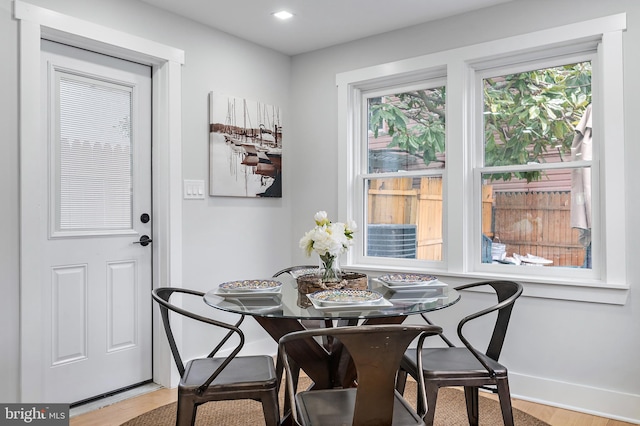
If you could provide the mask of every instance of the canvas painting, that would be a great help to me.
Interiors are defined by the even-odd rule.
[[[282,197],[282,148],[283,140],[280,107],[237,97],[221,95],[211,92],[209,96],[210,100],[210,134],[209,138],[210,172],[209,192],[211,196],[254,197]]]

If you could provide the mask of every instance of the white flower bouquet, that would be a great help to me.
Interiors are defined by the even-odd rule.
[[[306,255],[309,256],[315,251],[319,256],[322,263],[321,268],[322,282],[341,281],[341,272],[339,266],[338,257],[342,254],[346,252],[353,243],[353,235],[357,228],[355,221],[349,221],[345,224],[340,222],[333,223],[329,220],[326,211],[319,211],[314,216],[316,226],[305,234],[300,241],[300,247],[305,250]]]

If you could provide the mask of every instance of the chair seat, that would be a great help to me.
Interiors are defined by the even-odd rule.
[[[248,389],[255,390],[261,387],[265,389],[275,387],[277,380],[272,358],[268,356],[246,356],[233,358],[221,373],[210,385],[208,391],[219,391],[221,387],[226,391],[240,391]],[[205,382],[216,368],[223,362],[225,358],[205,358],[192,360],[187,363],[183,377],[180,383],[180,387],[185,390],[191,388],[196,389]]]
[[[203,302],[204,292],[192,289],[173,287],[159,287],[152,291],[153,300],[158,304],[170,349],[181,378],[178,388],[176,419],[176,426],[194,426],[198,405],[212,401],[235,400],[249,399],[261,402],[266,426],[279,426],[278,385],[273,359],[267,356],[259,356],[237,357],[244,345],[245,337],[239,327],[245,318],[242,314],[234,325],[219,321],[210,317],[200,315],[173,304],[169,301],[175,293]],[[174,336],[170,319],[170,312],[180,315],[186,319],[203,323],[227,332],[220,341],[210,342],[215,345],[208,358],[195,359],[184,363]],[[229,354],[225,357],[213,358],[223,347]],[[233,336],[237,337],[230,341],[235,344],[225,345]]]
[[[307,391],[296,394],[296,399],[299,409],[301,418],[303,425],[326,425],[330,426],[351,425],[353,420],[357,388],[349,388],[347,389],[339,389],[317,390]],[[393,412],[393,426],[418,425],[425,425],[421,419],[400,394],[396,391]]]
[[[423,372],[426,379],[433,375],[439,378],[471,377],[489,377],[488,372],[466,347],[455,348],[431,348],[423,349],[422,353],[423,361]],[[495,371],[497,377],[507,376],[507,370],[504,366],[483,354],[480,354],[481,358]],[[402,363],[409,361],[415,371],[416,365],[416,355],[415,350],[410,350],[405,353],[405,358]]]

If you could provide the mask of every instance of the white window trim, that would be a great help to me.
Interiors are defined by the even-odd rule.
[[[516,73],[532,69],[532,65],[539,69],[577,62],[592,61],[594,69],[598,69],[598,61],[596,51],[601,44],[599,39],[565,46],[545,53],[542,60],[537,59],[537,54],[519,56],[520,62],[512,58],[499,58],[498,62],[508,62],[507,66],[492,60],[479,64],[474,64],[471,71],[474,75],[475,107],[469,110],[470,116],[483,109],[481,95],[483,80],[497,73],[501,75]],[[533,170],[568,169],[582,167],[591,167],[593,182],[593,206],[599,206],[600,186],[599,161],[575,161],[560,163],[549,163],[542,165],[521,165],[494,167],[482,167],[484,152],[476,151],[474,160],[476,165],[473,178],[474,200],[480,200],[481,173],[507,172]],[[595,207],[592,216],[595,231],[592,235],[594,263],[591,269],[575,268],[553,268],[553,280],[563,279],[570,281],[579,280],[583,283],[590,282],[598,285],[602,280],[602,264],[600,255],[601,213]],[[473,245],[467,245],[467,260],[468,270],[504,275],[504,265],[482,264],[478,256],[474,256],[473,247],[480,247],[481,223],[480,203],[474,206],[474,231],[472,235]],[[544,280],[548,279],[549,271],[544,268],[527,270],[527,274]],[[599,72],[595,72],[592,81],[593,100],[599,105],[598,87],[603,80],[596,81]],[[484,123],[476,122],[474,141],[484,140]],[[597,110],[593,119],[596,123],[594,133],[603,128]],[[602,133],[597,133],[595,140],[602,141]],[[596,149],[603,144],[596,144]]]
[[[526,283],[526,294],[530,296],[618,304],[626,303],[629,288],[626,272],[626,222],[624,172],[623,58],[622,32],[626,29],[626,14],[622,13],[531,33],[342,73],[336,76],[338,95],[338,144],[340,151],[338,169],[339,176],[338,203],[340,217],[359,219],[358,200],[362,197],[355,180],[359,151],[359,123],[352,112],[361,110],[361,92],[388,84],[414,81],[446,68],[447,93],[447,167],[444,184],[443,224],[447,242],[442,262],[432,268],[429,264],[429,271],[442,277],[483,279],[492,278],[507,278]],[[582,271],[570,271],[549,275],[538,275],[527,269],[526,274],[502,274],[496,268],[486,271],[469,264],[470,252],[480,246],[476,225],[479,215],[471,208],[462,208],[475,192],[472,166],[451,158],[473,159],[474,123],[473,93],[476,70],[472,65],[489,61],[498,52],[503,56],[525,53],[531,55],[547,48],[592,41],[602,40],[598,54],[599,72],[606,77],[599,82],[596,96],[600,97],[601,111],[594,111],[594,121],[605,123],[599,130],[598,139],[606,142],[606,154],[601,152],[600,168],[602,172],[600,208],[597,213],[601,220],[601,253],[597,252],[598,241],[594,241],[594,259],[600,258],[602,267],[585,280],[580,278]],[[382,263],[363,262],[351,250],[345,262],[348,267],[376,271],[426,271],[425,262],[385,258]]]

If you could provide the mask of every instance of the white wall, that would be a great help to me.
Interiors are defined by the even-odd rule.
[[[599,0],[537,0],[514,2],[435,22],[429,23],[293,57],[292,66],[292,104],[294,108],[294,138],[300,142],[293,147],[295,184],[292,195],[297,207],[293,216],[293,236],[299,236],[309,227],[311,214],[318,209],[325,209],[335,218],[338,204],[334,189],[338,184],[337,176],[332,170],[338,158],[335,77],[337,73],[575,22],[622,12],[628,13],[627,31],[624,35],[625,78],[626,168],[628,172],[627,218],[638,217],[640,189],[633,174],[637,167],[634,162],[640,155],[635,128],[640,108],[636,101],[640,87],[636,77],[640,59],[640,5],[636,0],[603,2]],[[619,306],[522,297],[517,303],[501,360],[509,367],[513,394],[562,406],[640,421],[640,327],[640,291],[640,266],[636,260],[639,251],[640,229],[631,223],[628,227],[627,272],[632,288],[627,304]],[[458,305],[434,313],[430,317],[455,336],[455,323],[466,312],[470,312],[487,299],[480,295],[465,294]],[[295,261],[305,260],[301,253],[293,251]]]
[[[281,200],[222,198],[183,202],[183,282],[178,284],[205,290],[221,281],[249,275],[264,276],[287,264],[309,262],[297,247],[298,238],[311,226],[312,213],[323,208],[334,218],[338,210],[336,165],[338,156],[335,73],[615,13],[628,12],[628,30],[625,35],[626,144],[628,180],[627,217],[634,218],[640,207],[640,187],[635,184],[633,159],[640,158],[640,146],[635,142],[634,119],[640,112],[633,98],[640,92],[635,70],[639,69],[640,7],[636,0],[548,0],[520,1],[347,44],[290,58],[150,7],[135,0],[33,0],[34,4],[185,50],[186,62],[183,68],[183,178],[208,180],[207,93],[212,90],[281,105],[284,111],[285,152],[283,196]],[[633,288],[626,306],[614,306],[522,297],[517,303],[502,359],[510,368],[514,394],[583,410],[640,420],[640,364],[639,293]],[[3,84],[0,99],[0,120],[2,132],[0,227],[0,265],[3,293],[0,320],[5,325],[0,333],[3,344],[0,360],[4,367],[0,381],[0,402],[17,401],[19,380],[18,325],[18,241],[17,24],[12,20],[10,0],[0,0],[0,53],[5,60],[0,67]],[[452,332],[457,318],[485,299],[480,295],[465,295],[464,300],[454,307],[435,313],[432,318]],[[628,225],[628,276],[633,287],[640,285],[640,266],[635,258],[640,252],[640,228]],[[194,333],[184,336],[190,353],[201,353],[200,338]],[[251,327],[249,340],[263,339],[267,351],[274,347],[258,327]]]
[[[0,79],[3,83],[0,92],[0,127],[2,134],[0,141],[0,200],[0,285],[0,291],[2,291],[2,306],[0,310],[0,322],[3,326],[0,332],[0,341],[4,342],[0,351],[0,364],[5,366],[0,374],[0,401],[15,401],[19,382],[19,346],[19,314],[18,310],[19,284],[19,249],[19,232],[18,163],[18,79],[18,57],[16,37],[18,28],[16,23],[11,21],[12,11],[11,4],[3,0],[0,4],[0,55],[3,59],[0,69]]]
[[[283,112],[284,148],[283,197],[279,199],[261,199],[209,197],[205,200],[188,200],[183,202],[183,278],[181,283],[165,283],[206,290],[223,281],[244,277],[266,277],[290,263],[291,175],[289,170],[291,146],[296,142],[288,135],[291,122],[289,99],[290,73],[290,57],[281,54],[154,8],[141,2],[128,0],[37,0],[29,3],[180,49],[185,52],[185,64],[182,69],[182,140],[183,178],[208,181],[208,154],[209,134],[208,95],[211,91],[243,97],[281,106]],[[0,332],[3,348],[0,353],[3,369],[0,379],[0,402],[16,401],[19,394],[19,288],[18,133],[18,78],[18,25],[12,18],[12,3],[8,0],[0,0],[0,53],[4,59],[0,71],[3,83],[0,99],[0,120],[2,131],[0,165],[2,176],[0,187],[3,201],[0,205],[1,222],[0,257],[3,295],[0,316],[3,326]],[[242,327],[246,332],[248,351],[266,350],[275,352],[275,344],[256,323],[248,319]],[[190,333],[183,336],[187,357],[210,352],[211,348],[200,334]]]

